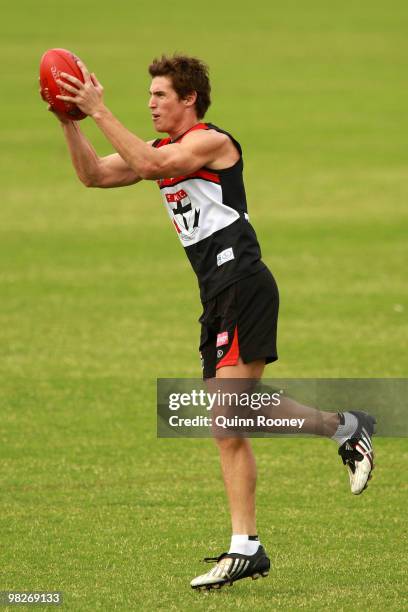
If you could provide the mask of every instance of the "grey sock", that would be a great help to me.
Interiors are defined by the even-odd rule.
[[[358,423],[357,417],[349,412],[345,412],[343,413],[339,413],[340,421],[338,428],[335,433],[332,437],[333,440],[337,441],[340,446],[347,440],[353,436],[357,429]]]

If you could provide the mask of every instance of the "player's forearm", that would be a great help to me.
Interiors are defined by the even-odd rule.
[[[64,134],[68,147],[73,165],[78,176],[82,183],[87,186],[97,186],[99,181],[100,169],[100,159],[92,146],[81,131],[77,123],[74,122],[62,123]]]
[[[122,125],[118,119],[104,106],[103,109],[99,110],[92,116],[95,122],[119,154],[133,170],[139,176],[144,179],[153,179],[159,176],[160,173],[157,156],[157,150],[153,148]]]

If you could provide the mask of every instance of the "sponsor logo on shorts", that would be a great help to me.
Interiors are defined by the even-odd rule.
[[[222,332],[217,335],[216,347],[224,346],[224,345],[228,344],[228,332],[226,331],[224,332]]]
[[[224,250],[217,254],[217,265],[218,267],[229,261],[234,259],[235,258],[233,250],[233,248],[231,247]]]
[[[217,352],[217,358],[219,358],[223,357],[224,351],[220,349]]]

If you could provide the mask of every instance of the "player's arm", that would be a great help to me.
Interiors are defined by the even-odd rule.
[[[230,164],[226,162],[219,167],[230,165],[239,157],[228,136],[219,132],[202,130],[190,133],[178,145],[162,147],[157,149],[149,146],[120,123],[109,110],[105,108],[94,115],[94,120],[117,151],[136,174],[147,180],[154,180],[189,174],[205,166],[212,165],[220,159],[231,157],[231,148],[234,158]]]
[[[91,144],[81,131],[78,123],[66,119],[48,105],[48,110],[52,112],[59,121],[63,130],[73,165],[78,177],[85,186],[107,188],[125,186],[133,184],[142,180],[126,163],[117,153],[103,157],[98,156]],[[48,104],[48,102],[44,97],[40,87],[40,94],[43,100]]]
[[[137,183],[143,179],[116,153],[103,157],[99,157],[91,144],[81,131],[77,123],[73,122],[62,123],[64,134],[75,170],[79,178],[84,185],[88,187],[94,187],[107,188],[125,186]]]
[[[66,73],[61,73],[62,80],[56,80],[65,90],[74,95],[58,95],[59,99],[75,103],[82,111],[91,116],[124,161],[133,170],[135,175],[143,179],[152,180],[191,173],[203,166],[222,161],[220,168],[227,165],[232,156],[231,166],[237,159],[238,155],[228,136],[214,131],[200,131],[189,133],[181,143],[174,146],[156,149],[150,146],[127,129],[110,111],[103,103],[103,88],[94,74],[90,74],[84,64],[78,60],[78,64],[84,76],[84,83],[75,77]]]
[[[178,145],[164,147],[153,151],[153,155],[149,155],[151,164],[145,169],[147,179],[166,178],[189,174],[205,166],[216,169],[232,166],[238,159],[239,155],[230,138],[225,134],[212,130],[199,130],[190,132]]]

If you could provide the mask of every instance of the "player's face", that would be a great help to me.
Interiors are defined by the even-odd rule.
[[[172,132],[182,120],[186,111],[186,102],[179,98],[177,93],[173,88],[170,77],[163,76],[153,77],[150,90],[149,108],[151,112],[152,118],[156,131],[161,132]]]

